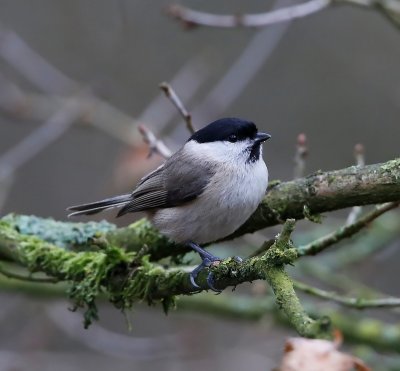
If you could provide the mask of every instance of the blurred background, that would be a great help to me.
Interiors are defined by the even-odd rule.
[[[169,1],[44,0],[28,1],[1,0],[0,5],[0,216],[13,212],[66,220],[66,206],[129,191],[140,177],[164,160],[156,154],[147,159],[148,149],[137,128],[140,123],[146,126],[173,151],[180,147],[189,135],[179,114],[157,86],[163,81],[170,82],[192,114],[195,127],[199,128],[215,119],[226,116],[237,116],[252,120],[273,137],[264,147],[264,155],[272,179],[293,179],[297,135],[305,132],[309,151],[305,173],[342,168],[355,163],[354,145],[361,142],[365,149],[367,163],[383,162],[399,156],[400,118],[400,31],[378,12],[348,6],[332,7],[308,17],[259,29],[223,29],[201,28],[185,30],[164,12]],[[266,370],[278,365],[285,338],[295,335],[293,330],[279,326],[267,315],[257,322],[223,318],[195,311],[179,310],[165,316],[160,309],[138,306],[130,316],[133,329],[129,333],[124,315],[105,303],[101,305],[100,322],[83,331],[81,315],[67,311],[68,303],[61,299],[38,297],[4,289],[0,296],[0,370],[170,370],[204,369],[233,370]],[[381,249],[349,267],[350,275],[391,295],[400,295],[396,279],[396,268],[400,260],[398,235],[400,219],[393,217],[380,224],[391,228],[391,238],[378,244]],[[184,4],[201,10],[219,13],[260,12],[294,3],[287,1],[223,1],[203,2],[192,0]],[[305,241],[344,222],[348,211],[326,217],[323,227],[302,221],[297,232],[298,241]],[[265,237],[272,238],[278,229],[270,229],[237,243],[256,246]],[[117,221],[122,227],[135,219],[133,215]],[[246,294],[257,291],[249,285],[239,290]],[[101,216],[114,223],[113,212]],[[382,317],[396,324],[398,316]],[[384,357],[368,347],[375,358]],[[385,357],[396,360],[397,355],[385,353]]]

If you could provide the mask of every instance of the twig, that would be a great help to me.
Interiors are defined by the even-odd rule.
[[[354,148],[354,154],[357,166],[365,166],[365,155],[364,146],[361,144],[356,144]],[[349,225],[354,223],[361,214],[362,210],[362,207],[358,206],[354,206],[351,210],[346,221],[346,225]]]
[[[297,281],[293,281],[294,287],[308,294],[313,295],[320,298],[330,300],[338,303],[345,306],[354,308],[358,309],[381,308],[387,308],[400,307],[400,298],[392,297],[373,299],[360,298],[348,297],[342,296],[336,293],[323,290],[306,284],[302,282]]]
[[[51,277],[42,277],[44,278],[33,277],[30,275],[26,276],[15,273],[7,270],[0,264],[0,274],[8,278],[16,279],[21,281],[25,281],[43,283],[56,283],[59,281],[55,278]]]
[[[187,128],[192,135],[195,131],[195,129],[193,125],[192,120],[191,114],[187,111],[182,102],[174,90],[167,82],[164,82],[159,85],[160,88],[171,101],[175,106],[185,121]]]
[[[148,157],[150,157],[155,153],[159,154],[162,158],[168,159],[172,154],[172,153],[162,140],[158,139],[151,130],[147,128],[143,125],[138,125],[138,129],[141,134],[143,138],[143,139],[149,146],[150,151],[149,152]]]
[[[312,0],[305,3],[274,10],[268,12],[256,14],[230,15],[219,15],[195,10],[175,4],[168,6],[167,13],[179,21],[186,27],[202,26],[226,28],[239,27],[263,27],[271,24],[283,22],[298,18],[304,17],[322,10],[331,4],[331,0]]]
[[[336,243],[344,239],[352,236],[364,228],[375,219],[386,212],[395,208],[399,206],[399,202],[393,202],[391,203],[383,204],[361,218],[356,222],[350,225],[347,225],[338,229],[338,230],[333,232],[306,245],[298,247],[299,256],[313,255],[317,254]]]
[[[294,175],[294,179],[296,179],[300,178],[304,176],[305,166],[305,161],[308,154],[307,139],[305,134],[303,133],[302,133],[297,136],[296,152],[294,160],[295,162]]]

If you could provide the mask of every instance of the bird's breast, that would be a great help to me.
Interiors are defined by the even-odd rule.
[[[228,167],[217,173],[211,178],[203,193],[193,201],[178,207],[160,209],[155,212],[153,218],[153,224],[164,234],[179,243],[193,241],[200,244],[218,240],[234,232],[246,221],[255,210],[265,194],[268,182],[268,172],[264,161],[257,161],[257,163],[236,168]]]

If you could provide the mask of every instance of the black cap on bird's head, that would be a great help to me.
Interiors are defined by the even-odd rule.
[[[260,143],[270,138],[269,134],[258,132],[256,125],[253,122],[237,118],[222,118],[211,123],[194,133],[188,140],[193,140],[199,143],[204,143],[220,141],[225,141],[234,142],[249,139],[256,141]]]

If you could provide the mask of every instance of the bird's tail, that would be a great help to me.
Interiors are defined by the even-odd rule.
[[[132,200],[131,194],[124,194],[126,195],[121,195],[99,201],[91,203],[84,204],[68,207],[67,210],[74,211],[67,216],[69,217],[81,215],[88,215],[95,214],[101,211],[111,208],[122,206],[126,204]]]

